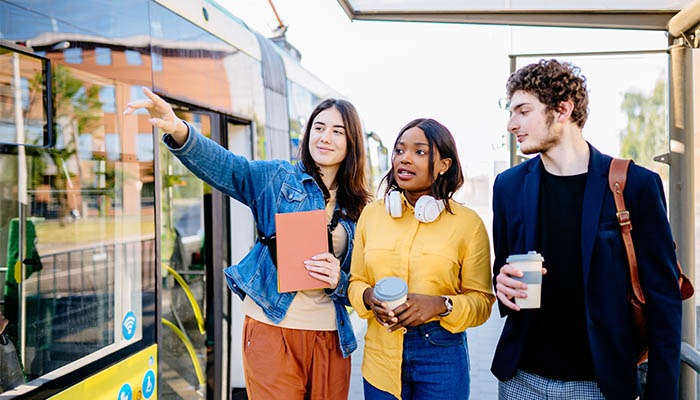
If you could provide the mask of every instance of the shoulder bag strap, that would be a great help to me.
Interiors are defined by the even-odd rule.
[[[617,219],[620,226],[623,240],[628,260],[630,281],[632,286],[633,295],[640,304],[645,304],[645,300],[639,280],[636,256],[631,236],[631,232],[632,226],[629,212],[626,208],[624,200],[623,193],[626,184],[627,172],[631,160],[613,158],[610,166],[608,179],[610,190],[612,191],[617,211]]]

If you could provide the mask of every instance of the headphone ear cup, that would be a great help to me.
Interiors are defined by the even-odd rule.
[[[445,208],[444,202],[436,199],[431,196],[425,195],[420,197],[416,203],[414,211],[415,218],[421,222],[428,223],[435,221],[441,213]]]
[[[385,206],[388,214],[393,218],[399,218],[402,216],[403,206],[401,197],[401,193],[397,191],[390,191],[385,197]]]

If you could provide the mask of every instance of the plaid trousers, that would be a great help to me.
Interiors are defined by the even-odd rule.
[[[595,381],[564,381],[546,378],[533,374],[518,370],[514,377],[504,382],[499,382],[499,400],[606,400]]]

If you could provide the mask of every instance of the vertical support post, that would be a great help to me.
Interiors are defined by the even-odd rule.
[[[506,132],[508,138],[509,158],[510,163],[509,167],[512,167],[518,164],[517,147],[515,135],[511,134],[510,132]],[[509,55],[510,65],[510,72],[511,74],[516,71],[517,63],[517,57],[513,55]]]
[[[700,127],[695,117],[698,108],[697,103],[700,93],[700,71],[696,71],[700,66],[700,50],[686,47],[682,45],[675,45],[670,48],[669,69],[669,118],[670,152],[669,216],[673,235],[678,244],[678,256],[685,273],[693,283],[695,272],[695,216],[694,197],[695,193],[694,162],[695,156],[694,137],[700,133]],[[694,299],[683,303],[683,317],[682,340],[695,348],[696,340],[696,308]],[[697,374],[689,367],[682,364],[680,383],[680,400],[696,400]]]
[[[20,279],[18,283],[18,287],[19,321],[15,321],[19,327],[19,334],[20,356],[23,363],[26,363],[26,297],[24,281],[26,276],[26,267],[23,261],[26,257],[26,232],[27,190],[27,179],[26,160],[24,144],[25,133],[22,100],[21,80],[20,61],[19,54],[13,53],[13,71],[14,103],[16,134],[15,140],[18,145],[17,167],[18,175],[18,181],[17,185],[19,209],[18,210],[19,223],[18,228],[18,258],[15,266],[15,270],[20,269]]]

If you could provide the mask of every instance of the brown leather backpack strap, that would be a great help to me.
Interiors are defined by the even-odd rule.
[[[632,286],[633,295],[640,304],[645,304],[645,300],[639,280],[636,256],[631,236],[631,232],[632,226],[629,212],[626,208],[624,200],[623,193],[626,184],[627,172],[631,160],[613,158],[610,166],[608,179],[610,190],[612,191],[617,211],[617,219],[620,226],[623,240],[628,260],[630,281]]]

